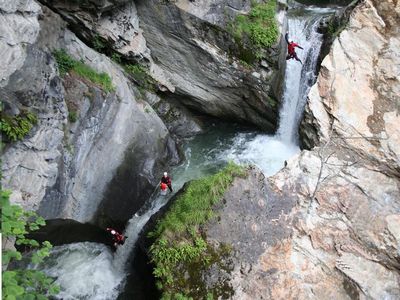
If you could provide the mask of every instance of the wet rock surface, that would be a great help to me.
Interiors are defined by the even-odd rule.
[[[46,225],[38,230],[30,233],[27,237],[28,238],[34,239],[40,242],[49,241],[53,246],[57,246],[71,243],[86,242],[102,243],[111,247],[113,246],[113,240],[111,235],[106,230],[91,224],[85,224],[69,219],[54,219],[46,221]]]

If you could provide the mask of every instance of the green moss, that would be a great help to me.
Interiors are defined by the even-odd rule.
[[[93,47],[96,51],[101,52],[106,48],[106,44],[103,40],[99,35],[97,35],[92,39]]]
[[[115,89],[112,84],[112,81],[109,75],[103,72],[104,73],[99,73],[95,71],[95,70],[84,64],[80,62],[79,62],[74,66],[73,70],[76,74],[91,81],[92,82],[99,85],[103,88],[104,91],[110,92],[114,90]]]
[[[1,131],[5,136],[8,140],[14,142],[18,140],[22,140],[29,132],[36,123],[37,125],[37,116],[30,112],[23,112],[16,116],[8,116],[2,113],[1,116],[1,121],[0,125],[1,127]]]
[[[270,106],[274,108],[277,106],[278,101],[275,99],[271,97],[267,97],[267,101]]]
[[[76,122],[78,117],[78,115],[76,111],[70,111],[68,115],[68,120],[72,123]]]
[[[229,27],[236,41],[242,49],[239,58],[249,63],[253,63],[254,61],[262,56],[261,49],[267,47],[271,47],[277,40],[279,32],[275,16],[276,14],[276,0],[268,0],[267,2],[258,4],[253,4],[253,7],[247,15],[238,15],[234,21]]]
[[[233,181],[235,176],[244,176],[246,173],[245,169],[230,162],[226,168],[214,175],[190,182],[186,187],[184,192],[176,200],[164,217],[157,225],[153,232],[148,235],[156,239],[150,249],[151,259],[155,266],[154,275],[159,279],[158,286],[163,290],[165,299],[178,299],[178,295],[199,297],[199,293],[206,295],[208,291],[204,286],[193,289],[188,288],[189,284],[188,276],[193,279],[191,283],[197,286],[201,286],[201,277],[200,272],[206,269],[212,264],[219,260],[219,256],[207,243],[199,228],[214,216],[213,205],[220,201],[226,190]]]
[[[112,81],[109,75],[105,73],[99,73],[90,67],[85,64],[81,61],[78,61],[72,58],[64,49],[60,49],[53,52],[53,54],[56,59],[59,69],[60,75],[64,76],[67,72],[72,71],[79,76],[83,78],[87,79],[93,83],[99,85],[104,91],[109,92],[113,91],[116,88],[112,85]]]
[[[117,53],[112,53],[111,58],[115,63],[120,64],[121,64],[122,60],[121,55]]]
[[[61,50],[55,50],[53,53],[58,65],[60,75],[63,76],[69,71],[74,68],[74,67],[77,62],[77,61],[73,59],[70,55],[68,55],[64,49],[59,49]]]
[[[148,70],[144,67],[140,65],[136,64],[128,64],[123,66],[125,70],[133,79],[139,86],[141,90],[155,91],[156,89],[156,81],[148,74]]]

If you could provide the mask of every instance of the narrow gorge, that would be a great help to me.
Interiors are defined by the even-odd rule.
[[[20,246],[21,235],[2,220],[2,252],[20,250],[25,256],[22,262],[3,259],[3,295],[18,295],[14,299],[21,299],[33,291],[52,299],[400,299],[400,55],[400,2],[389,0],[319,1],[265,0],[175,0],[0,0],[0,49],[3,59],[0,77],[2,148],[2,198],[46,219],[47,225],[26,235],[40,242],[50,241],[54,246],[38,263],[25,263],[32,249]],[[53,293],[35,288],[22,291],[8,286],[12,272],[21,269],[42,271],[58,288]],[[172,177],[173,192],[164,197],[159,190],[160,177],[166,170]],[[295,50],[301,61],[287,60],[286,32],[300,47]],[[111,227],[127,236],[125,243],[115,248],[106,227]],[[5,221],[10,215],[8,207],[2,215]]]

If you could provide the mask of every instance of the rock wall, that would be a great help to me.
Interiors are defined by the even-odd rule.
[[[90,49],[66,28],[61,18],[43,6],[40,18],[40,34],[31,46],[26,47],[26,59],[22,59],[21,67],[7,79],[7,84],[1,90],[3,101],[10,106],[27,109],[37,114],[39,123],[27,138],[7,147],[3,155],[3,186],[13,191],[11,198],[14,203],[18,203],[26,208],[37,210],[47,218],[68,217],[81,221],[91,221],[104,195],[108,196],[103,202],[112,201],[115,206],[123,209],[111,212],[108,216],[115,220],[126,221],[144,201],[151,192],[158,180],[159,174],[171,155],[176,156],[175,144],[170,140],[168,131],[161,120],[149,105],[137,97],[138,93],[133,85],[124,75],[121,69],[106,57]],[[97,71],[107,73],[112,79],[115,91],[106,93],[99,86],[71,72],[61,80],[51,51],[62,48],[72,55]],[[121,165],[125,165],[124,175],[131,180],[128,189],[122,192],[113,190],[115,184],[109,184],[118,176]],[[78,111],[78,120],[74,123],[67,121],[68,110],[72,108]]]
[[[239,48],[230,33],[225,30],[227,23],[240,13],[247,13],[250,9],[250,1],[241,2],[229,0],[191,2],[187,0],[171,1],[122,1],[114,4],[114,8],[106,7],[94,10],[93,5],[77,2],[70,3],[58,0],[41,0],[42,3],[50,7],[60,14],[78,36],[93,47],[101,47],[100,51],[121,55],[126,61],[135,61],[147,66],[151,75],[158,83],[159,90],[172,92],[171,98],[181,98],[181,102],[189,109],[216,117],[234,120],[252,124],[272,132],[276,128],[278,103],[284,73],[285,61],[282,57],[282,42],[268,50],[268,58],[259,68],[244,67],[235,56],[239,53]],[[281,26],[284,26],[284,18],[280,17]]]
[[[234,47],[234,42],[232,38],[224,29],[212,24],[208,23],[209,9],[208,3],[189,4],[184,1],[179,1],[175,3],[163,3],[155,1],[137,1],[137,8],[145,38],[154,60],[174,87],[174,93],[182,97],[182,103],[188,107],[216,117],[251,123],[272,132],[276,126],[278,103],[272,89],[272,79],[279,75],[278,69],[279,53],[271,54],[271,59],[274,63],[267,65],[269,72],[256,72],[251,69],[247,70],[228,56],[229,48]],[[193,7],[197,5],[197,10]]]
[[[16,1],[1,1],[0,6],[1,11],[0,18],[0,22],[2,25],[0,28],[0,34],[2,37],[0,44],[0,51],[2,58],[2,67],[0,71],[0,88],[7,84],[8,77],[14,72],[20,68],[21,68],[26,55],[25,45],[31,44],[36,40],[39,30],[38,16],[41,10],[39,5],[35,2],[31,0],[20,0]]]

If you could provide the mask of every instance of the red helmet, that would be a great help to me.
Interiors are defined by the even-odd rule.
[[[161,183],[160,186],[161,190],[166,190],[167,189],[167,185],[165,183]]]

